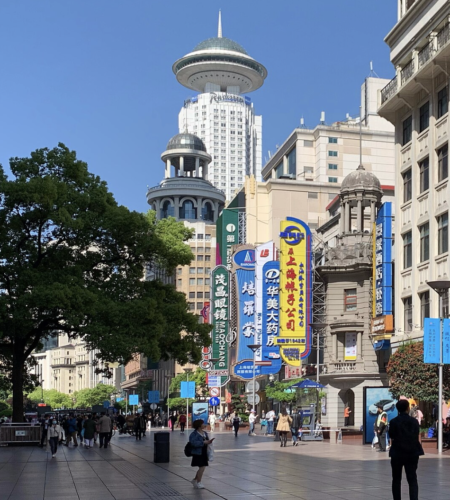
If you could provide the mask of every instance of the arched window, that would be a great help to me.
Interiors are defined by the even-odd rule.
[[[175,212],[173,204],[169,201],[168,200],[164,202],[164,203],[161,210],[161,218],[166,218],[170,216],[174,217],[175,216]]]
[[[187,201],[184,201],[180,209],[180,219],[184,219],[193,220],[197,219],[197,212],[192,201],[189,200],[185,200]]]
[[[203,207],[202,210],[202,220],[209,221],[213,221],[214,219],[214,213],[212,205],[210,202],[206,202]]]

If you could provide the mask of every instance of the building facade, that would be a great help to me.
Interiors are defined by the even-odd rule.
[[[196,92],[194,96],[186,100],[179,114],[179,131],[192,133],[200,137],[212,158],[209,174],[204,177],[225,193],[227,201],[231,199],[235,191],[243,186],[245,175],[254,175],[259,181],[261,177],[262,159],[262,117],[255,114],[251,98],[245,94],[256,90],[263,85],[267,72],[264,66],[248,55],[244,48],[234,41],[222,36],[221,20],[219,15],[218,37],[210,38],[200,43],[189,53],[175,62],[172,69],[179,83]]]
[[[427,286],[427,281],[449,279],[450,265],[448,255],[448,202],[450,193],[448,179],[448,138],[450,134],[450,124],[448,116],[448,91],[450,79],[449,57],[450,53],[450,6],[446,0],[398,0],[398,21],[385,39],[390,48],[390,56],[397,75],[381,90],[379,114],[390,121],[395,127],[395,172],[398,189],[395,206],[397,243],[395,253],[395,280],[396,284],[395,305],[395,318],[396,334],[393,339],[393,346],[407,339],[420,339],[423,335],[423,318],[428,317],[437,317],[439,313],[438,296]],[[444,299],[444,316],[448,317],[448,295]]]

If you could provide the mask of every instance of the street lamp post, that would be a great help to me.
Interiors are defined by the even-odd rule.
[[[316,364],[316,382],[319,383],[320,379],[320,331],[328,326],[328,323],[314,322],[309,325],[313,330],[317,331],[316,344],[316,351],[317,355]]]
[[[189,430],[189,398],[187,397],[186,400],[187,416],[186,414],[187,422],[187,426]],[[189,380],[189,373],[193,372],[192,371],[192,368],[186,368],[182,369],[184,370],[187,376],[187,382],[188,384]],[[189,385],[187,384],[188,390],[188,392],[187,396],[188,396],[189,396]]]
[[[165,375],[165,378],[169,380],[168,387],[167,405],[167,413],[168,419],[170,416],[170,387],[172,376],[170,375]]]
[[[252,405],[253,403],[253,410],[254,408],[256,414],[256,409],[255,390],[256,380],[255,373],[256,357],[256,353],[259,348],[261,348],[261,345],[257,344],[253,344],[246,346],[253,351],[253,385],[252,387],[253,399]]]
[[[444,314],[443,307],[443,296],[447,293],[450,288],[450,280],[439,280],[435,281],[426,281],[427,285],[437,293],[439,297],[439,317],[440,321],[439,334],[439,346],[440,356],[438,372],[438,415],[438,453],[442,455],[443,447],[443,428],[442,415],[443,393],[443,349],[442,345],[443,327],[443,318]]]
[[[41,400],[42,404],[44,402],[43,395],[43,386],[44,380],[41,379]]]

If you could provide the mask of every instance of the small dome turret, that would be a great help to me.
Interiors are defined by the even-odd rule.
[[[183,149],[200,151],[207,152],[206,147],[202,140],[196,135],[185,132],[176,135],[170,139],[167,145],[167,150],[177,149],[178,150]]]
[[[381,185],[379,180],[372,172],[366,171],[362,165],[360,165],[357,170],[353,171],[345,177],[341,185],[341,192],[356,189],[374,190],[381,191]]]

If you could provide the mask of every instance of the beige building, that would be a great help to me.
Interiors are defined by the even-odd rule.
[[[450,273],[448,230],[448,201],[450,196],[448,177],[448,138],[450,134],[450,123],[448,113],[448,99],[450,76],[449,58],[450,54],[450,4],[445,0],[398,0],[398,22],[384,39],[390,48],[390,56],[396,75],[381,91],[379,114],[390,121],[395,127],[395,172],[398,197],[395,203],[397,244],[395,254],[395,312],[396,334],[392,341],[394,345],[411,338],[422,338],[423,318],[428,317],[437,317],[439,313],[437,294],[428,288],[427,281],[449,279]],[[448,294],[444,301],[444,316],[448,317]]]
[[[75,381],[76,377],[75,371],[75,361],[76,357],[75,352],[76,349],[74,345],[70,344],[66,344],[51,350],[50,355],[51,373],[50,388],[69,395],[73,394],[76,390],[76,385]]]

